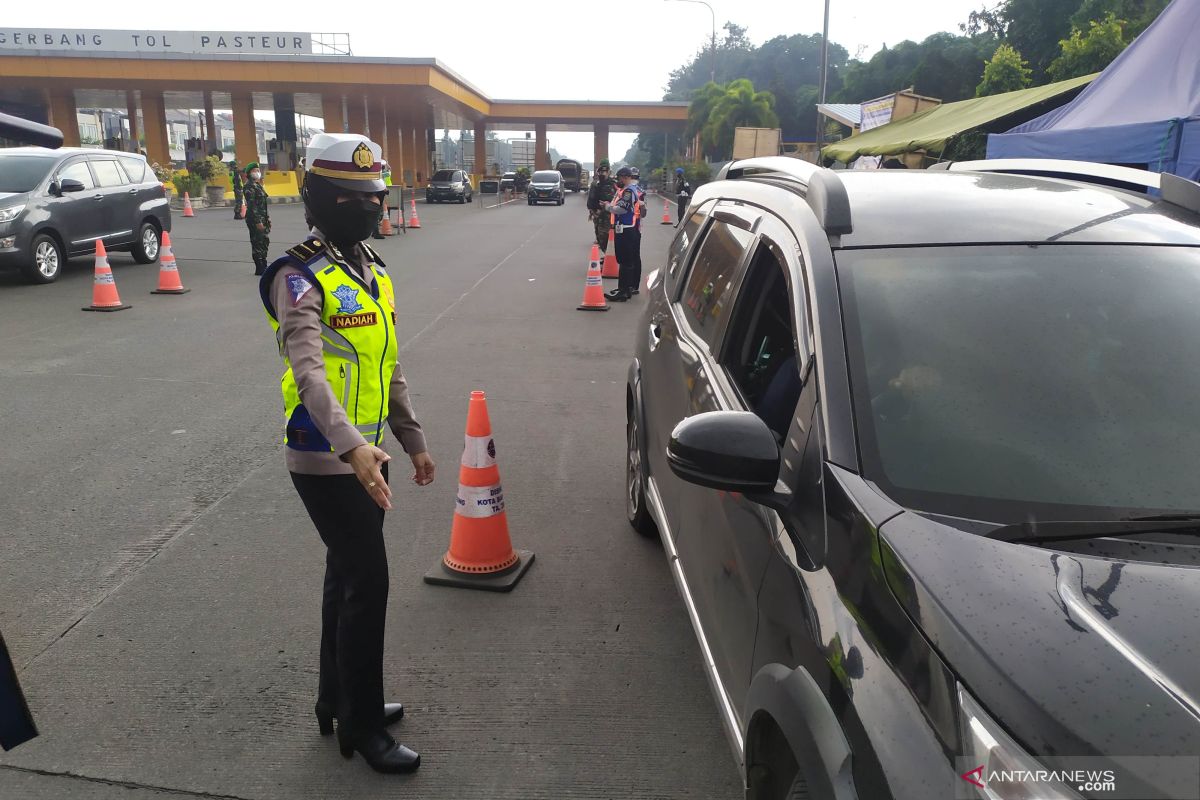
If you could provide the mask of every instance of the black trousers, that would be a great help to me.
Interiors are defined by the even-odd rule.
[[[376,505],[354,475],[317,476],[291,473],[292,481],[327,549],[323,598],[318,701],[334,708],[340,725],[357,734],[371,734],[383,728],[383,687],[382,670],[385,622],[389,583],[387,561],[382,529],[384,511]],[[387,464],[381,467],[386,481]]]
[[[634,290],[640,287],[642,267],[640,251],[641,241],[641,233],[640,229],[630,227],[615,235],[615,254],[619,267],[618,289],[625,289]]]

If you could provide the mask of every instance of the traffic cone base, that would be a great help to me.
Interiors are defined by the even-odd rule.
[[[122,303],[118,294],[114,276],[108,263],[106,249],[101,239],[97,239],[95,251],[95,267],[93,289],[93,300],[91,306],[81,309],[85,311],[110,312],[131,308],[131,305]]]
[[[514,588],[534,561],[535,555],[532,551],[514,550],[516,561],[503,571],[484,574],[462,572],[447,565],[444,559],[439,561],[424,577],[425,582],[432,585],[474,589],[497,592],[509,592]]]
[[[449,546],[445,554],[423,578],[428,584],[502,592],[512,591],[534,559],[533,552],[514,550],[509,536],[504,498],[484,392],[472,392],[467,421],[464,452],[460,464],[459,484]]]

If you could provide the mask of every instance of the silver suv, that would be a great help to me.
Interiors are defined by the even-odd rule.
[[[108,250],[129,251],[138,263],[154,263],[158,258],[162,232],[171,230],[171,215],[164,189],[142,155],[106,150],[70,148],[51,150],[33,146],[0,150],[0,266],[18,267],[32,283],[55,282],[70,257],[94,252],[96,240],[102,240]]]

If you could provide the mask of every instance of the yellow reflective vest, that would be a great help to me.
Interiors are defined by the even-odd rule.
[[[289,250],[287,255],[274,262],[261,279],[260,293],[286,368],[281,380],[286,422],[285,444],[300,451],[333,452],[333,446],[315,426],[300,399],[298,388],[284,349],[281,331],[270,296],[270,287],[276,273],[284,266],[296,267],[311,284],[322,292],[321,335],[326,377],[351,422],[370,444],[381,445],[388,415],[389,389],[397,361],[394,289],[376,254],[363,244],[372,261],[370,269],[375,278],[375,291],[340,261],[340,253],[315,237]]]

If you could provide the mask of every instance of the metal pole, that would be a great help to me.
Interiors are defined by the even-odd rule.
[[[828,46],[829,30],[830,0],[825,0],[824,7],[824,21],[821,54],[821,72],[819,92],[819,103],[823,105],[826,101],[828,62]],[[817,164],[821,163],[820,151],[823,140],[823,125],[821,115],[818,111],[816,136],[817,150]]]

